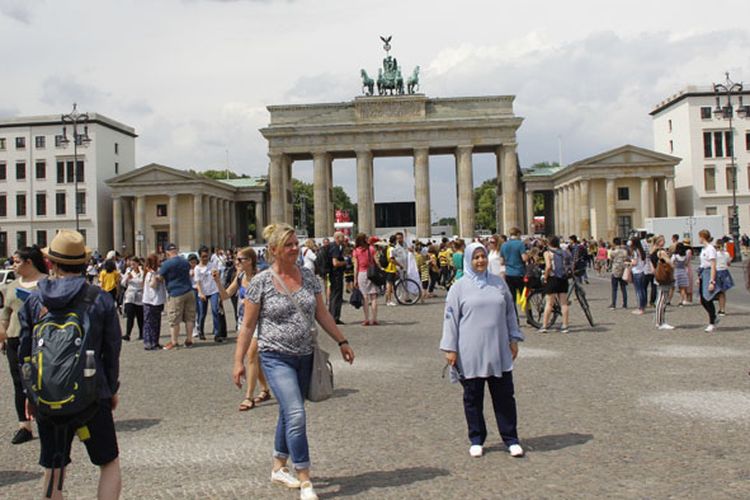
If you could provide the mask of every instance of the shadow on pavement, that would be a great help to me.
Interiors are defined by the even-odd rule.
[[[154,426],[160,423],[161,419],[127,419],[123,420],[119,420],[115,422],[115,427],[117,432],[135,432],[149,428]]]
[[[549,451],[554,451],[570,447],[584,444],[593,439],[593,434],[568,433],[566,434],[559,434],[536,437],[522,440],[522,445],[530,451],[542,452]]]
[[[357,389],[343,388],[338,388],[340,389],[335,389],[331,397],[333,398],[337,398],[346,397],[352,394],[355,394],[361,392]]]
[[[7,486],[18,483],[41,479],[42,476],[42,472],[15,471],[0,470],[0,487]]]
[[[327,488],[333,486],[339,486],[338,491],[325,494],[326,497],[341,497],[358,495],[374,488],[399,487],[422,481],[426,481],[438,477],[451,475],[448,470],[430,467],[411,467],[387,471],[380,471],[368,472],[352,476],[336,477],[326,477],[316,478],[315,484],[321,488]]]

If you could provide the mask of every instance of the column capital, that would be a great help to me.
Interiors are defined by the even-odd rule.
[[[421,155],[425,155],[429,156],[429,147],[425,146],[424,147],[420,146],[421,147],[417,147],[413,148],[413,152],[414,156]]]
[[[371,157],[373,156],[373,152],[371,149],[367,148],[359,148],[354,151],[357,158],[366,158]]]
[[[473,152],[474,146],[472,145],[457,145],[455,149],[457,154],[464,154]]]
[[[317,157],[317,159],[326,161],[331,156],[329,152],[324,150],[319,150],[317,151],[313,151],[311,152],[314,161]]]

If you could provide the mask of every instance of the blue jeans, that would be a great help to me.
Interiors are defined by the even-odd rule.
[[[309,448],[306,432],[306,417],[304,402],[309,386],[312,370],[312,354],[303,356],[288,355],[276,352],[260,352],[260,358],[261,366],[271,389],[279,404],[279,414],[274,443],[274,457],[283,460],[287,459],[291,456],[293,466],[297,470],[310,468]]]
[[[611,306],[614,307],[616,306],[618,291],[618,285],[620,288],[622,293],[623,303],[623,308],[627,308],[627,284],[622,278],[618,278],[613,275],[611,278]]]
[[[213,332],[214,336],[218,336],[220,333],[220,322],[219,313],[220,297],[218,293],[206,296],[206,301],[198,299],[198,330],[200,333],[204,333],[204,327],[205,321],[208,311],[209,302],[211,307],[213,323]]]
[[[646,279],[644,273],[633,273],[633,282],[638,302],[638,309],[645,310],[647,302],[646,289]]]

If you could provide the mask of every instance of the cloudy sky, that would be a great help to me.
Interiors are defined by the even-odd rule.
[[[379,35],[393,34],[393,53],[408,72],[416,64],[422,65],[422,91],[431,97],[516,94],[515,112],[526,119],[518,134],[521,166],[558,159],[560,143],[565,164],[626,143],[652,147],[650,111],[656,103],[688,84],[708,85],[729,70],[736,81],[750,80],[750,34],[746,26],[750,8],[746,0],[682,1],[669,0],[549,1],[325,0],[0,0],[0,57],[3,62],[0,117],[68,112],[75,100],[82,110],[99,112],[137,128],[137,167],[154,161],[178,168],[223,168],[228,163],[237,172],[259,175],[267,171],[266,145],[258,130],[268,122],[268,104],[348,101],[360,93],[359,68],[375,73],[383,54]],[[413,180],[409,158],[375,160],[375,201],[413,201]],[[452,157],[431,158],[432,203],[434,216],[454,215],[455,185]],[[334,165],[334,183],[343,186],[356,202],[354,162],[338,161]],[[475,155],[475,185],[494,175],[494,160],[488,155]],[[311,180],[311,162],[295,163],[294,177]]]

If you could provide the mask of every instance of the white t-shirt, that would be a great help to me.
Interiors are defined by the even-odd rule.
[[[718,271],[728,270],[729,264],[731,257],[729,253],[725,250],[718,250],[716,257],[716,267]]]
[[[200,285],[200,291],[202,291],[203,295],[208,296],[218,293],[218,289],[211,272],[220,268],[214,263],[210,262],[204,266],[200,264],[197,265],[194,270],[195,282]]]
[[[307,247],[303,247],[303,249],[301,250],[303,258],[303,266],[308,269],[314,273],[315,271],[315,263],[317,256],[314,251]]]
[[[717,256],[717,252],[715,247],[710,244],[706,244],[701,251],[700,256],[700,268],[711,268],[711,260],[716,260]]]
[[[148,272],[145,277],[143,291],[143,303],[149,305],[156,306],[164,304],[166,300],[166,288],[163,281],[159,280],[155,288],[151,286],[151,281],[154,276],[154,272]]]
[[[488,254],[488,269],[489,273],[494,275],[501,276],[501,272],[503,267],[501,259],[500,252],[496,250],[491,250]]]

